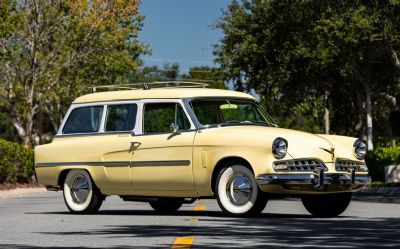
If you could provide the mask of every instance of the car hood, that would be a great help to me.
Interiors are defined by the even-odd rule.
[[[351,154],[341,143],[337,143],[334,138],[335,136],[326,136],[309,133],[295,130],[280,128],[262,126],[248,125],[239,125],[237,126],[226,126],[219,129],[221,131],[229,133],[241,134],[245,137],[250,137],[255,138],[262,143],[268,141],[265,146],[272,147],[272,141],[278,137],[282,137],[288,141],[288,153],[290,157],[299,159],[300,158],[317,158],[325,162],[333,162],[335,159],[336,153],[331,153],[337,151],[346,152],[346,158]],[[354,142],[354,138],[344,137]],[[347,145],[353,143],[348,141]]]

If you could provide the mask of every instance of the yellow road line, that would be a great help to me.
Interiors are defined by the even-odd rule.
[[[196,218],[191,218],[190,217],[189,222],[198,222],[198,219]]]
[[[191,248],[191,244],[192,245],[195,238],[193,237],[179,237],[177,238],[176,238],[172,246],[171,247],[172,249],[176,249]]]
[[[195,211],[205,211],[206,210],[206,206],[195,206],[195,208],[194,206],[192,210]]]

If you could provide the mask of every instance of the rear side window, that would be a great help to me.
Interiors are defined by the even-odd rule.
[[[100,127],[101,119],[103,111],[103,106],[92,106],[90,107],[83,107],[74,109],[69,116],[63,128],[62,134],[83,133],[89,133],[98,132]]]
[[[136,122],[137,106],[136,104],[122,104],[120,105],[111,105],[107,107],[107,113],[106,120],[105,131],[109,132],[114,131],[129,131],[133,130]]]
[[[170,131],[170,127],[172,123],[175,123],[181,131],[190,129],[190,123],[183,109],[180,104],[172,103],[153,103],[145,105],[144,114],[144,134],[159,133],[165,133]]]

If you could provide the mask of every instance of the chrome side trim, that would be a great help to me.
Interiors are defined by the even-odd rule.
[[[129,134],[133,133],[131,132],[133,131],[118,131],[114,132],[102,132],[86,133],[82,133],[64,134],[60,134],[53,136],[56,138],[62,138],[73,137],[90,136],[99,135],[97,136],[112,135]]]
[[[58,162],[38,163],[37,162],[36,167],[43,167],[66,166],[100,166],[117,167],[130,166],[134,167],[149,166],[189,166],[190,164],[190,160],[166,160],[162,161],[131,161],[133,162],[127,161],[123,161],[91,162]]]
[[[37,162],[36,167],[43,167],[62,166],[84,166],[82,165],[89,166],[130,166],[130,161],[108,161],[106,162],[54,162],[42,163],[38,163]]]
[[[188,166],[190,165],[190,161],[188,160],[170,160],[166,161],[132,161],[131,164],[132,167],[136,167],[151,166]]]

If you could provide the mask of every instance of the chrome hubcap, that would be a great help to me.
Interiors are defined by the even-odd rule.
[[[73,181],[71,189],[71,194],[72,198],[75,203],[80,204],[86,201],[87,198],[89,193],[89,185],[87,180],[85,176],[79,175]]]
[[[233,174],[228,181],[226,188],[226,192],[229,199],[232,204],[236,206],[241,206],[249,202],[252,195],[252,184],[250,180],[245,176],[241,174]]]

